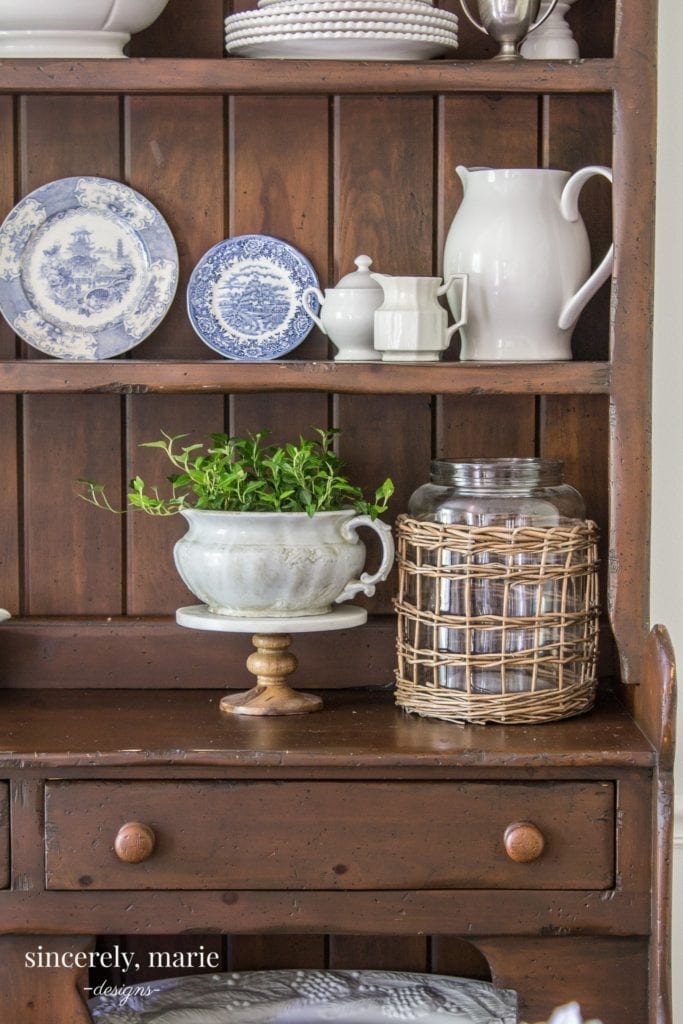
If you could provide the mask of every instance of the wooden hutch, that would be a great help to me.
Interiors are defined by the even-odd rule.
[[[134,38],[129,61],[0,61],[0,207],[3,217],[24,194],[49,181],[79,173],[123,180],[148,197],[166,217],[178,243],[182,278],[175,303],[159,329],[125,357],[87,364],[48,360],[0,329],[0,430],[3,441],[0,498],[1,602],[14,616],[0,628],[0,1021],[4,1024],[79,1024],[89,1018],[79,991],[88,978],[69,966],[69,953],[90,948],[160,949],[216,951],[225,969],[290,966],[384,967],[479,975],[518,989],[524,1019],[536,1020],[570,997],[606,1024],[671,1024],[668,976],[673,660],[665,630],[648,631],[650,382],[655,126],[656,0],[579,0],[570,12],[581,61],[490,63],[496,48],[462,21],[458,59],[414,63],[224,59],[222,0],[172,0],[156,25]],[[559,455],[602,530],[603,621],[600,696],[596,710],[573,720],[533,727],[465,727],[404,715],[393,706],[393,579],[369,602],[370,620],[360,630],[296,637],[297,686],[326,690],[324,711],[303,718],[221,718],[216,705],[225,687],[245,687],[249,638],[183,630],[174,624],[175,607],[192,602],[172,568],[171,547],[183,523],[100,514],[77,498],[77,477],[103,479],[122,500],[132,464],[154,471],[154,453],[137,447],[163,430],[195,436],[270,428],[276,440],[326,424],[341,426],[340,451],[355,475],[373,484],[390,473],[396,482],[395,514],[427,475],[431,456]],[[616,239],[615,276],[583,313],[574,337],[574,360],[557,364],[458,363],[457,347],[442,364],[335,364],[323,335],[314,332],[289,358],[259,365],[216,359],[189,327],[183,296],[189,273],[208,247],[231,234],[266,233],[288,240],[310,258],[324,286],[333,284],[365,252],[388,274],[439,274],[446,232],[461,197],[454,165],[581,167],[594,162],[614,167],[614,193],[603,180],[586,186],[582,207],[596,257]],[[545,854],[530,864],[514,864],[501,843],[507,823],[533,820],[546,836]],[[118,861],[112,843],[121,824],[146,822],[158,837],[154,856],[136,866]],[[28,967],[26,954],[40,948],[65,954],[60,969]]]

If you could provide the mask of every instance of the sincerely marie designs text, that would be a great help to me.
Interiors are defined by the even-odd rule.
[[[35,949],[26,951],[24,958],[24,966],[28,969],[42,968],[91,969],[95,968],[121,970],[125,973],[138,971],[143,967],[151,969],[188,969],[186,968],[217,970],[220,965],[220,954],[216,951],[206,951],[202,944],[196,950],[174,951],[148,951],[142,963],[135,954],[114,944],[110,949],[83,951],[62,950],[58,951],[48,949],[39,944]]]

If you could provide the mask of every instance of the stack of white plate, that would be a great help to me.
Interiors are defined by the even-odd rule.
[[[258,9],[231,15],[225,19],[226,50],[230,55],[260,58],[276,57],[374,60],[421,60],[453,53],[457,48],[457,15],[432,7],[432,0],[345,0],[343,6],[336,0],[258,0]]]

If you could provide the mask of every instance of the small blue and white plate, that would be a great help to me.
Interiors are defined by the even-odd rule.
[[[188,312],[193,328],[205,344],[224,357],[242,361],[262,361],[271,360],[288,353],[298,346],[310,332],[314,322],[302,304],[303,291],[310,286],[318,287],[318,279],[310,262],[290,244],[267,235],[241,235],[224,240],[208,251],[195,267],[188,285]]]
[[[48,355],[69,360],[96,360],[114,357],[136,346],[158,326],[171,305],[178,282],[178,253],[170,229],[158,210],[144,197],[122,183],[98,177],[71,177],[48,183],[22,199],[9,214],[0,228],[0,311],[16,333],[31,346]]]

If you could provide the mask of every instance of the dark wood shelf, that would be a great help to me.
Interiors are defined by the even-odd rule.
[[[25,59],[0,61],[0,92],[9,93],[246,93],[254,94],[315,93],[420,93],[493,92],[584,93],[609,92],[615,87],[615,64],[609,59],[546,62],[522,61],[513,65],[486,60],[409,62],[302,60],[259,60],[235,58],[202,59],[188,58],[131,58],[124,60]]]
[[[49,393],[230,393],[308,391],[368,394],[605,394],[610,392],[611,368],[608,362],[509,363],[466,363],[452,362],[395,364],[297,360],[250,363],[223,361],[155,361],[65,362],[32,359],[0,362],[0,393],[44,394]]]
[[[602,695],[595,710],[583,716],[538,726],[461,726],[407,714],[395,706],[392,693],[362,690],[326,691],[322,710],[306,717],[304,729],[299,716],[249,719],[222,715],[217,705],[221,694],[215,691],[114,691],[85,689],[68,691],[6,690],[0,694],[0,764],[3,768],[28,767],[77,768],[86,765],[143,769],[172,765],[189,768],[249,769],[276,776],[300,768],[344,772],[357,779],[360,770],[377,770],[384,778],[400,772],[414,774],[416,768],[442,769],[445,776],[471,767],[482,778],[484,764],[487,770],[534,768],[538,770],[652,767],[655,752],[626,712],[609,694]]]

